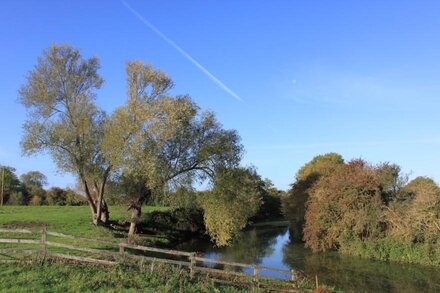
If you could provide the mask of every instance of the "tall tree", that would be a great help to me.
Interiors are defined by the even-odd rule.
[[[42,53],[35,67],[27,76],[27,82],[19,89],[20,101],[28,109],[28,118],[24,125],[24,136],[21,143],[23,151],[26,155],[34,154],[45,151],[51,155],[60,170],[75,174],[83,184],[85,193],[91,209],[93,222],[97,224],[108,221],[108,210],[103,198],[105,184],[110,171],[110,166],[101,154],[101,144],[106,116],[94,103],[95,95],[95,90],[102,86],[103,80],[97,72],[99,68],[99,62],[97,58],[84,59],[78,50],[66,45],[60,46],[53,45]]]
[[[223,129],[211,112],[200,112],[199,108],[186,96],[170,97],[169,91],[173,85],[172,80],[162,72],[154,69],[149,65],[138,61],[127,63],[128,102],[114,112],[106,129],[104,150],[111,163],[129,183],[127,193],[131,199],[130,209],[132,213],[129,235],[133,235],[136,230],[136,225],[140,218],[142,206],[148,199],[156,193],[161,193],[166,185],[190,185],[197,179],[203,180],[214,176],[217,169],[221,166],[235,167],[240,160],[242,148],[239,137],[235,131]]]
[[[34,205],[41,205],[44,201],[46,196],[46,192],[43,187],[48,184],[47,177],[39,171],[30,171],[20,176],[21,181],[25,190],[26,196],[28,199],[28,203]]]
[[[20,178],[23,184],[27,186],[34,186],[42,188],[44,186],[48,184],[47,177],[42,173],[38,171],[31,171],[21,175]]]
[[[2,172],[2,183],[1,181],[2,187],[1,185],[2,191],[2,204],[7,203],[9,203],[12,195],[17,195],[22,192],[22,186],[20,181],[16,175],[15,173],[16,169],[12,167],[6,166],[1,166],[0,164],[0,169]]]

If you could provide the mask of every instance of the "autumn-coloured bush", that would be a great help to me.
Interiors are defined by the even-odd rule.
[[[406,185],[404,190],[408,195],[406,200],[400,203],[396,203],[390,206],[388,210],[387,216],[390,228],[390,235],[397,239],[401,239],[410,243],[434,243],[440,240],[440,189],[436,183],[431,179],[426,177],[417,177]]]
[[[316,157],[300,169],[291,188],[283,199],[283,212],[290,223],[291,239],[297,241],[301,237],[313,251],[337,250],[344,253],[383,260],[392,260],[433,265],[440,265],[440,187],[430,178],[418,177],[408,183],[408,177],[402,173],[399,166],[388,162],[372,165],[361,159],[353,160],[345,164],[339,154],[330,153]]]
[[[383,188],[377,167],[372,166],[361,160],[354,160],[337,169],[331,174],[320,179],[313,188],[308,201],[305,217],[304,238],[306,245],[316,251],[325,251],[331,249],[337,249],[347,241],[358,239],[364,240],[372,238],[378,238],[383,232],[382,192]]]
[[[303,237],[303,230],[305,222],[306,203],[308,202],[313,187],[320,178],[330,175],[339,167],[343,166],[344,161],[341,155],[334,153],[330,153],[314,157],[311,161],[303,166],[298,172],[296,176],[296,181],[293,183],[291,188],[283,199],[282,204],[282,211],[284,215],[290,222],[290,236],[293,241],[302,241]]]

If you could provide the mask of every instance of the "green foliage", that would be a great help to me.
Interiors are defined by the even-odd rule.
[[[182,186],[178,186],[171,190],[166,190],[162,196],[157,199],[161,205],[173,207],[177,208],[196,209],[200,209],[200,206],[198,198],[202,196],[200,192],[196,191],[193,187],[184,185]]]
[[[99,89],[104,81],[98,74],[99,62],[97,58],[83,59],[78,51],[69,46],[54,46],[44,51],[35,68],[27,75],[27,83],[21,87],[19,91],[21,103],[28,109],[29,115],[24,127],[25,133],[22,142],[22,146],[24,154],[34,154],[41,151],[49,150],[59,169],[74,173],[87,171],[87,151],[91,152],[96,138],[99,134],[95,128],[95,122],[102,114],[93,103],[94,95],[94,90]]]
[[[30,171],[20,176],[21,181],[24,189],[24,193],[26,194],[27,204],[32,205],[41,205],[46,202],[46,192],[43,187],[43,186],[47,185],[47,177],[39,171]]]
[[[24,205],[26,202],[26,198],[23,192],[19,191],[18,192],[14,192],[9,196],[8,203],[10,205]]]
[[[249,219],[256,214],[261,204],[262,192],[262,180],[253,169],[239,168],[233,169],[226,169],[219,173],[215,179],[212,191],[206,192],[201,200],[201,205],[204,212],[204,220],[207,231],[213,241],[219,246],[227,246],[237,233],[247,225]]]
[[[25,195],[22,194],[23,188],[22,190],[22,185],[20,181],[17,177],[15,173],[15,168],[7,166],[0,166],[0,176],[2,176],[2,172],[4,172],[4,194],[3,203],[16,204],[17,204],[17,197],[21,197]],[[11,198],[10,198],[13,194],[14,195],[12,200],[14,202],[12,203],[9,202]],[[25,198],[22,200],[18,200],[18,202],[25,202]],[[17,194],[21,192],[21,195]]]
[[[114,112],[106,128],[104,145],[103,146],[106,156],[121,175],[125,193],[129,198],[133,216],[130,233],[134,233],[135,225],[139,220],[142,204],[158,194],[162,195],[166,186],[191,186],[195,180],[203,180],[213,176],[218,168],[224,166],[236,166],[241,156],[241,146],[239,142],[239,137],[235,131],[224,130],[211,112],[200,112],[199,108],[189,97],[183,96],[172,97],[169,93],[173,83],[164,73],[138,61],[127,63],[128,102]]]
[[[171,97],[168,92],[172,85],[171,80],[163,73],[139,62],[132,62],[127,64],[127,76],[129,88],[128,104],[119,108],[113,114],[106,130],[105,151],[112,164],[118,167],[125,176],[140,176],[148,189],[153,190],[158,188],[162,189],[164,184],[170,181],[176,181],[184,183],[191,182],[191,178],[212,175],[218,165],[229,164],[235,165],[240,157],[241,147],[236,131],[224,131],[211,112],[200,113],[199,108],[187,97],[183,96]]]
[[[61,206],[66,205],[66,199],[65,192],[63,189],[56,187],[54,187],[47,191],[47,198],[46,198],[48,206],[49,205],[57,205]]]
[[[20,176],[21,181],[24,185],[28,187],[33,186],[43,188],[43,186],[47,185],[48,183],[47,178],[45,175],[38,171],[30,171]]]
[[[103,186],[110,170],[108,165],[101,152],[101,143],[106,118],[105,113],[94,105],[95,91],[102,86],[103,81],[97,72],[99,68],[99,62],[97,58],[84,59],[78,50],[66,45],[60,46],[54,45],[44,51],[33,70],[28,73],[26,82],[19,90],[20,101],[26,108],[28,112],[27,119],[23,126],[24,134],[21,144],[24,154],[31,155],[47,151],[52,157],[59,170],[75,174],[84,185],[84,191],[95,215],[102,202],[102,196]],[[37,180],[41,186],[45,178],[40,176]],[[25,175],[25,180],[35,181],[35,178],[29,178]]]
[[[319,176],[325,176],[330,175],[337,166],[344,164],[344,159],[340,154],[334,153],[327,153],[327,154],[315,156],[312,160],[300,168],[296,176],[296,180],[304,179],[308,177],[316,174]]]
[[[47,191],[46,200],[48,205],[53,205],[62,206],[66,205],[73,206],[83,205],[87,204],[87,202],[84,197],[81,196],[72,190],[70,189],[65,190],[57,187],[54,187]]]
[[[399,239],[392,237],[387,237],[379,239],[362,241],[358,239],[347,243],[341,248],[341,252],[344,253],[357,256],[385,261],[392,261],[410,263],[414,263],[433,266],[440,266],[440,246],[426,243],[422,244],[403,242]]]
[[[283,217],[281,209],[281,199],[284,193],[276,188],[275,188],[273,184],[269,179],[264,179],[266,180],[261,181],[261,204],[256,215],[251,218],[251,221],[267,221],[275,219],[279,219]]]
[[[205,232],[205,227],[203,219],[203,212],[199,209],[178,208],[176,209],[161,211],[154,211],[145,215],[139,225],[139,229],[157,233],[162,233],[166,234],[170,241],[180,241],[185,238],[186,239],[196,236],[202,236]]]

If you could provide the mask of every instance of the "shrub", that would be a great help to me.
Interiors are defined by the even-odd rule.
[[[315,157],[309,162],[299,169],[296,175],[296,179],[291,188],[283,198],[282,203],[282,211],[284,215],[290,222],[290,237],[295,241],[302,241],[303,237],[303,232],[305,221],[306,205],[309,199],[313,187],[318,180],[322,177],[328,176],[334,172],[339,167],[343,166],[344,162],[342,156],[336,153],[327,153],[329,154],[320,155]]]
[[[139,225],[140,229],[148,229],[160,231],[164,231],[170,233],[181,234],[175,237],[184,235],[188,237],[195,234],[199,234],[201,235],[205,233],[205,229],[203,221],[203,212],[199,209],[195,209],[179,208],[171,211],[156,211],[146,214]]]
[[[43,201],[43,199],[39,196],[34,195],[29,202],[29,205],[32,205],[37,206],[42,205]]]
[[[307,209],[305,217],[306,221],[304,231],[304,238],[306,245],[316,251],[325,251],[331,249],[336,249],[340,247],[342,243],[356,239],[360,239],[364,240],[372,238],[379,238],[382,232],[382,190],[379,178],[377,175],[377,169],[361,160],[354,160],[340,168],[330,175],[322,178],[316,183],[307,205]]]
[[[24,205],[26,200],[25,196],[24,196],[23,192],[20,191],[12,193],[9,197],[8,202],[9,205]]]

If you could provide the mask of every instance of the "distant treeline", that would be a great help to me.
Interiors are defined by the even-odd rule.
[[[38,171],[33,171],[23,174],[18,178],[13,167],[5,166],[0,166],[0,188],[3,188],[3,204],[12,205],[53,205],[62,206],[67,205],[71,206],[86,205],[87,203],[86,199],[74,190],[70,189],[64,189],[57,187],[53,187],[47,190],[43,187],[47,185],[47,179],[45,175]]]
[[[2,186],[1,173],[4,169],[4,186],[3,203],[7,205],[49,205],[66,206],[88,205],[87,201],[81,190],[65,189],[57,187],[52,187],[47,190],[43,187],[48,184],[46,175],[38,171],[30,171],[18,177],[14,167],[0,165],[0,190]],[[242,197],[252,201],[241,205],[234,209],[234,213],[243,213],[250,208],[251,202],[253,211],[249,216],[250,222],[263,221],[282,218],[281,207],[281,200],[284,192],[277,189],[269,179],[263,180],[253,169],[243,169],[234,172],[231,176],[240,177],[236,184],[245,185],[246,179],[252,178],[249,190],[244,191]],[[197,215],[201,213],[207,215],[219,215],[218,210],[221,204],[217,199],[211,206],[211,199],[216,195],[211,196],[210,192],[184,188],[173,189],[175,190],[167,190],[150,199],[146,204],[151,205],[166,206],[182,210],[186,213]],[[124,180],[114,176],[108,181],[105,193],[109,205],[122,205],[129,206],[131,202],[130,196],[126,194]],[[231,186],[230,180],[226,182],[222,182],[222,184],[237,191],[241,187]],[[227,194],[228,190],[223,187],[217,192]],[[197,216],[192,220],[198,220]],[[180,216],[176,218],[185,218]]]
[[[283,212],[291,223],[291,236],[293,241],[302,241],[314,251],[338,250],[340,252],[385,260],[394,260],[436,265],[440,265],[440,188],[432,179],[425,177],[418,177],[410,181],[398,165],[387,163],[373,165],[361,159],[345,162],[340,154],[330,153],[316,157],[300,169],[291,188],[283,199]]]

